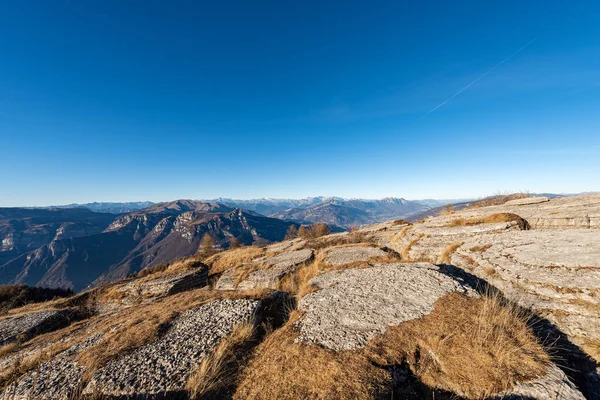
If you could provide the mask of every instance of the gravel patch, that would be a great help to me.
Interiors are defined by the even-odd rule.
[[[38,334],[61,328],[69,324],[70,320],[69,316],[72,314],[72,310],[53,310],[49,311],[44,311],[27,314],[20,316],[6,319],[0,321],[0,346],[13,341],[19,336],[22,336],[28,339]]]
[[[110,396],[132,396],[145,398],[179,392],[184,389],[188,376],[225,336],[231,333],[235,325],[252,317],[258,308],[260,301],[254,300],[218,300],[181,314],[163,337],[131,353],[110,362],[95,374],[83,394],[93,394],[97,393]]]
[[[87,338],[84,342],[75,344],[49,361],[43,363],[35,370],[24,375],[17,383],[10,386],[0,395],[0,398],[15,400],[19,399],[28,400],[41,399],[46,400],[71,400],[80,388],[81,380],[85,371],[85,368],[72,360],[72,356],[90,347],[99,342],[102,337],[102,334],[94,334]]]

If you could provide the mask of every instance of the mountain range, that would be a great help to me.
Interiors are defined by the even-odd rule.
[[[322,222],[346,229],[350,227],[376,223],[398,218],[406,218],[425,211],[431,208],[448,203],[442,200],[427,200],[423,202],[391,197],[380,199],[349,199],[338,197],[325,197],[321,196],[301,199],[264,199],[238,200],[223,198],[212,200],[229,206],[252,210],[259,213],[273,217],[302,224],[309,224],[317,222]]]
[[[84,208],[64,209],[57,208],[45,209],[0,208],[0,284],[14,283],[50,287],[70,288],[77,291],[89,286],[121,278],[147,267],[171,261],[178,258],[193,255],[198,251],[202,237],[208,232],[217,246],[227,247],[232,238],[236,238],[243,244],[262,244],[282,240],[291,223],[217,203],[207,203],[189,200],[179,200],[171,202],[155,204],[143,209],[120,215],[93,212]]]
[[[267,216],[308,224],[316,222],[325,222],[331,225],[346,228],[353,226],[381,222],[395,218],[406,218],[439,206],[465,201],[464,199],[446,200],[425,199],[421,200],[409,200],[391,197],[380,199],[368,199],[318,196],[299,199],[276,199],[272,198],[246,199],[219,198],[198,200],[207,203],[217,203],[240,209],[249,210]],[[147,201],[139,202],[97,202],[80,204],[74,203],[66,205],[50,206],[52,208],[85,208],[93,211],[117,214],[127,213],[149,207],[155,203]]]
[[[138,201],[136,202],[96,202],[79,204],[77,203],[73,203],[65,205],[54,205],[48,208],[83,208],[98,212],[117,214],[126,213],[146,208],[154,204],[153,202],[147,201]]]

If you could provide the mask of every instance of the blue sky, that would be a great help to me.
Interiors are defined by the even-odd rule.
[[[596,1],[409,1],[256,1],[203,2],[197,1],[0,1],[0,206],[41,205],[96,201],[170,200],[178,198],[343,196],[348,197],[463,198],[492,194],[499,191],[573,192],[600,190],[600,4]],[[431,113],[426,114],[467,86],[465,90]]]

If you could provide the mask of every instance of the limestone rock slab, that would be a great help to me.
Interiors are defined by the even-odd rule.
[[[234,270],[225,271],[221,276],[215,286],[217,290],[234,290],[263,289],[265,288],[276,289],[278,284],[283,277],[297,269],[298,267],[311,261],[313,257],[313,249],[303,249],[301,250],[288,252],[279,254],[275,256],[262,258],[254,263],[257,264],[264,264],[265,267],[261,266],[250,274],[247,278],[236,286],[236,281],[234,278]]]
[[[153,296],[166,295],[170,295],[194,288],[205,286],[207,284],[208,272],[208,267],[204,267],[198,269],[181,273],[173,276],[157,279],[142,283],[140,287],[140,291],[142,295],[149,295]]]
[[[328,250],[324,260],[327,263],[333,265],[342,265],[354,262],[365,261],[377,257],[382,257],[386,255],[386,252],[379,248],[374,247],[354,246],[349,247],[335,247]]]
[[[550,201],[548,197],[538,196],[540,197],[529,197],[520,199],[516,199],[507,201],[507,202],[503,204],[507,206],[518,205],[524,205],[537,204],[546,202]]]
[[[584,396],[558,367],[554,365],[549,367],[546,375],[533,381],[519,383],[511,389],[492,399],[527,399],[544,400],[549,399],[572,400],[585,400]]]
[[[445,294],[456,291],[466,293],[471,292],[464,284],[440,272],[439,267],[428,263],[398,263],[381,265],[365,269],[352,269],[330,272],[316,277],[310,282],[320,289],[303,297],[297,307],[306,314],[298,322],[300,334],[297,340],[321,345],[334,350],[344,350],[358,348],[364,346],[370,338],[385,331],[389,327],[424,316],[433,310],[435,302]]]

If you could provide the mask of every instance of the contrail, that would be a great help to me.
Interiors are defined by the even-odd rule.
[[[424,118],[444,105],[477,82],[493,71],[513,57],[522,51],[538,39],[537,37],[536,37],[517,50],[501,61],[488,70],[477,78],[459,90],[450,97],[432,109],[421,117],[420,119]]]

